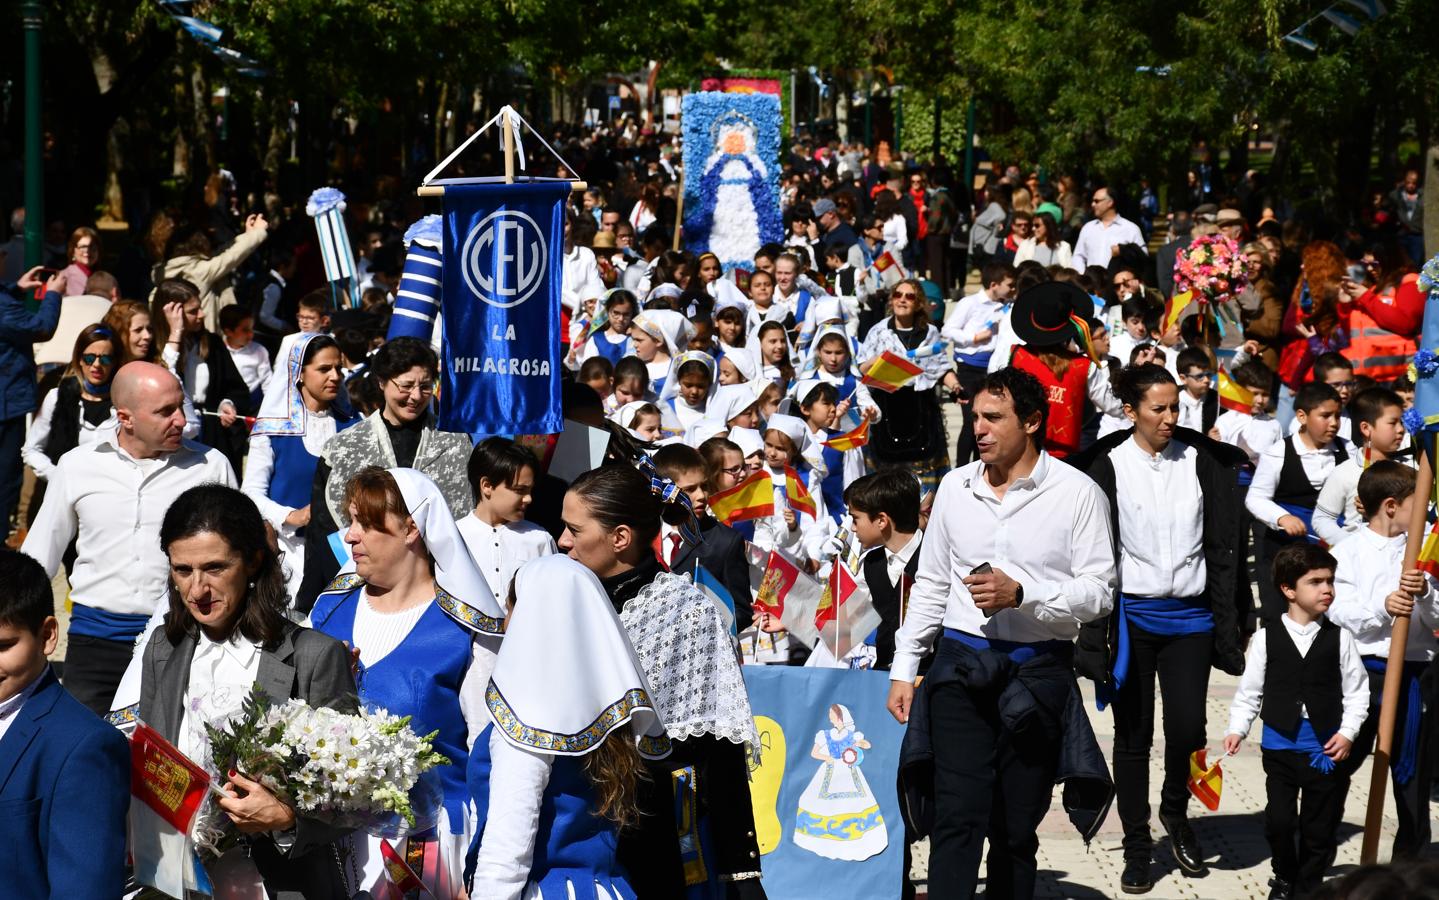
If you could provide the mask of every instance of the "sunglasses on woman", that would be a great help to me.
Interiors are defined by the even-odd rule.
[[[81,360],[85,365],[90,366],[95,365],[98,361],[101,365],[108,366],[112,365],[114,358],[111,354],[98,354],[86,353],[81,356]]]

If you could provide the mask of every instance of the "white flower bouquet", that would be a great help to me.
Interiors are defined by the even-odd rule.
[[[206,724],[214,767],[222,773],[233,769],[260,783],[295,809],[297,815],[322,819],[333,824],[371,830],[399,817],[412,830],[417,824],[411,797],[424,772],[451,761],[431,746],[437,732],[418,737],[410,727],[410,716],[392,716],[384,710],[346,714],[293,699],[275,707],[258,687],[245,702],[239,714],[221,728]]]

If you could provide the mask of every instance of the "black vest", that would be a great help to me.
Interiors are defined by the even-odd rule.
[[[838,297],[855,297],[858,270],[852,267],[839,270],[835,274],[835,288]]]
[[[1342,719],[1342,693],[1340,655],[1340,628],[1326,619],[1321,619],[1319,631],[1307,654],[1302,656],[1284,624],[1279,621],[1265,627],[1266,653],[1267,657],[1260,717],[1268,725],[1291,736],[1299,726],[1302,707],[1306,710],[1317,735],[1327,735],[1337,731]]]
[[[891,666],[895,650],[895,634],[900,625],[901,611],[901,586],[891,584],[887,571],[887,552],[882,546],[868,552],[862,560],[862,571],[875,609],[882,619],[877,629],[875,669],[888,671]],[[918,567],[919,551],[918,546],[902,573],[902,582],[906,577],[912,585]],[[922,664],[921,671],[927,668],[927,664]]]
[[[1294,436],[1284,438],[1284,458],[1279,478],[1274,491],[1273,499],[1276,503],[1294,505],[1311,509],[1315,507],[1320,489],[1314,487],[1306,474],[1298,453],[1294,447]],[[1347,452],[1336,436],[1335,451],[1335,465],[1345,462],[1347,458]]]
[[[88,419],[92,425],[99,425],[110,415],[111,404],[108,398],[97,401],[87,401],[82,398],[79,379],[74,376],[63,378],[57,388],[57,400],[51,420],[51,428],[44,447],[44,453],[51,461],[57,463],[62,455],[78,445],[82,417]]]

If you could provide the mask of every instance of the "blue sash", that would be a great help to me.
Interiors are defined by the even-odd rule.
[[[1115,613],[1118,617],[1118,641],[1110,681],[1096,686],[1096,708],[1101,711],[1114,701],[1127,678],[1131,652],[1128,626],[1132,622],[1135,626],[1153,634],[1171,636],[1211,633],[1214,629],[1212,611],[1200,605],[1200,598],[1152,598],[1121,594]]]
[[[1403,666],[1400,699],[1403,715],[1403,742],[1396,753],[1391,753],[1391,769],[1396,785],[1404,785],[1413,779],[1417,771],[1417,761],[1422,720],[1422,700],[1419,681],[1423,670],[1429,663],[1414,661],[1406,661]],[[1366,655],[1362,660],[1367,671],[1383,674],[1387,669],[1387,660]],[[1377,707],[1370,711],[1374,715],[1378,714]]]
[[[976,650],[986,650],[1005,654],[1015,665],[1021,665],[1042,654],[1057,652],[1071,646],[1070,642],[1059,640],[1036,642],[1019,642],[985,638],[946,627],[943,631],[944,637],[958,642]]]
[[[1308,507],[1281,502],[1277,504],[1289,514],[1293,515],[1300,519],[1306,527],[1306,534],[1304,539],[1312,543],[1321,543],[1313,531],[1312,519],[1314,511],[1313,507]],[[1281,529],[1272,529],[1283,536],[1288,537]],[[1296,541],[1300,538],[1289,538],[1290,541]]]
[[[1332,734],[1321,740],[1315,731],[1309,719],[1301,718],[1298,728],[1293,736],[1286,735],[1266,723],[1263,727],[1261,745],[1262,749],[1299,752],[1308,755],[1310,766],[1323,773],[1329,774],[1335,767],[1335,761],[1324,753],[1323,744]]]
[[[73,602],[69,626],[69,634],[92,637],[115,642],[133,642],[144,630],[151,616],[144,614],[126,614],[107,611]]]

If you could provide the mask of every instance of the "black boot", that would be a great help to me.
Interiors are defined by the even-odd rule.
[[[1271,890],[1269,894],[1269,900],[1290,900],[1294,895],[1293,883],[1277,877],[1273,877],[1269,882]]]
[[[1172,818],[1161,816],[1160,823],[1170,837],[1172,849],[1178,866],[1186,875],[1195,876],[1206,874],[1207,869],[1202,848],[1194,831],[1185,817]]]
[[[1126,858],[1125,866],[1121,878],[1121,890],[1127,894],[1140,894],[1149,892],[1153,886],[1153,879],[1150,872],[1151,862],[1149,858],[1139,857]]]

